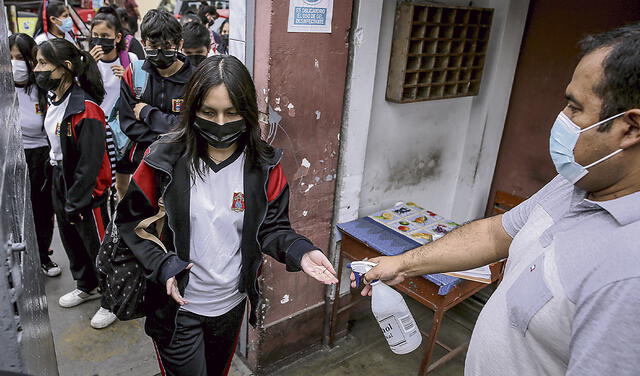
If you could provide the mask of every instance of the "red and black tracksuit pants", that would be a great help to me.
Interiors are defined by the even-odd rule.
[[[154,342],[162,376],[227,376],[238,341],[239,334],[244,314],[246,299],[230,311],[218,317],[207,317],[183,310],[179,310],[176,320],[176,328],[172,342],[168,345],[164,346]]]
[[[88,292],[99,286],[99,280],[95,264],[97,255],[101,242],[104,237],[105,229],[109,222],[109,216],[107,206],[107,200],[99,206],[93,209],[88,209],[82,213],[83,219],[75,223],[70,223],[64,211],[66,190],[62,168],[59,164],[53,168],[52,188],[52,198],[54,210],[62,243],[69,260],[71,273],[77,285],[77,289]]]

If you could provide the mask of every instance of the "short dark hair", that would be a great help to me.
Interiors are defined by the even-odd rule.
[[[640,24],[632,24],[602,33],[587,36],[579,43],[583,57],[603,48],[611,50],[602,62],[603,75],[601,81],[594,84],[593,90],[602,100],[602,106],[600,114],[600,121],[633,108],[640,108]],[[597,129],[602,132],[608,131],[611,127],[612,122],[607,122]]]
[[[184,25],[189,24],[187,23],[194,22],[201,23],[201,20],[199,16],[194,12],[188,11],[190,12],[185,13],[180,19],[180,23],[183,27],[184,29]]]
[[[182,39],[183,37],[183,48],[194,48],[203,47],[209,48],[211,44],[211,38],[210,33],[206,26],[198,22],[189,22],[183,26]]]
[[[202,5],[199,7],[198,12],[198,16],[200,17],[203,24],[207,24],[208,20],[206,16],[207,14],[212,15],[218,16],[217,12],[217,8],[215,6],[207,4],[206,2],[202,2]]]
[[[182,28],[178,20],[170,13],[164,10],[152,9],[145,15],[140,26],[141,36],[143,41],[150,41],[162,43],[174,43],[177,47],[182,39]]]
[[[236,110],[244,119],[247,127],[247,132],[240,140],[246,147],[247,159],[255,166],[263,166],[275,155],[272,147],[261,139],[261,132],[258,118],[259,114],[255,87],[250,74],[242,62],[233,56],[225,55],[217,55],[205,59],[198,67],[185,86],[184,104],[179,123],[176,127],[173,141],[186,144],[186,158],[188,158],[192,177],[203,176],[204,170],[201,161],[207,158],[207,142],[198,134],[193,125],[197,112],[200,108],[207,94],[213,87],[224,85]]]

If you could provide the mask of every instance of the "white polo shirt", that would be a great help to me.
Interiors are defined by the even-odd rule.
[[[118,53],[116,59],[109,61],[103,61],[101,60],[97,62],[98,68],[101,74],[105,91],[105,96],[103,101],[100,106],[104,112],[106,117],[109,118],[110,114],[120,95],[120,86],[121,78],[116,76],[113,72],[112,67],[115,66],[123,66]],[[130,61],[138,60],[135,54],[129,52],[129,57]]]
[[[190,260],[194,265],[190,272],[188,284],[183,297],[189,302],[180,308],[203,316],[214,317],[223,315],[232,309],[244,299],[246,294],[238,292],[242,258],[240,249],[244,215],[244,197],[243,180],[245,153],[240,149],[223,163],[216,165],[212,162],[208,163],[206,168],[204,178],[196,177],[190,189]]]
[[[72,89],[70,88],[60,101],[56,101],[50,100],[50,102],[45,119],[45,129],[51,146],[50,153],[50,158],[52,162],[57,161],[61,161],[63,158],[60,137],[60,128],[69,100]]]
[[[22,132],[23,145],[24,149],[31,149],[48,146],[47,135],[44,129],[44,124],[43,109],[40,109],[38,98],[38,88],[32,85],[30,94],[26,92],[24,87],[16,87],[16,92],[19,105],[19,112],[20,116],[19,120]]]

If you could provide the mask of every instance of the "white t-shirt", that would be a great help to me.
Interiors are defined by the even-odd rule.
[[[21,126],[23,145],[24,149],[31,149],[41,147],[48,146],[47,135],[43,126],[44,119],[38,101],[38,90],[33,84],[29,95],[24,88],[16,86],[16,92],[19,105],[19,121]]]
[[[72,89],[69,89],[63,98],[57,102],[50,100],[50,104],[47,110],[45,121],[45,129],[51,146],[50,155],[51,161],[61,161],[63,158],[61,147],[60,134],[60,127],[69,101],[70,95]]]
[[[190,222],[191,226],[190,243],[190,260],[194,265],[190,272],[189,280],[184,296],[188,303],[180,308],[203,316],[214,317],[227,313],[243,300],[246,295],[238,291],[242,257],[240,249],[244,215],[244,199],[243,180],[245,153],[239,149],[232,157],[214,168],[221,169],[216,172],[210,167],[206,167],[206,174],[203,179],[196,177],[190,189]]]
[[[49,32],[45,33],[42,33],[35,37],[34,39],[37,45],[39,45],[48,40],[58,38],[58,37]],[[76,46],[78,46],[76,42],[72,36],[69,33],[65,32],[65,34],[64,38],[72,43]]]
[[[115,60],[109,62],[103,61],[98,61],[97,65],[102,77],[104,88],[106,93],[103,101],[100,106],[104,112],[106,117],[109,117],[114,106],[120,95],[120,83],[121,79],[114,74],[111,68],[112,66],[117,65],[122,66],[119,55],[119,53]],[[129,57],[130,61],[138,60],[135,54],[129,52]]]

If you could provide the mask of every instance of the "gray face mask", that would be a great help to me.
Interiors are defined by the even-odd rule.
[[[201,136],[212,146],[219,149],[225,149],[229,147],[241,137],[246,131],[246,124],[244,119],[239,120],[227,123],[221,125],[215,122],[198,117],[197,116],[194,122],[194,127]]]

